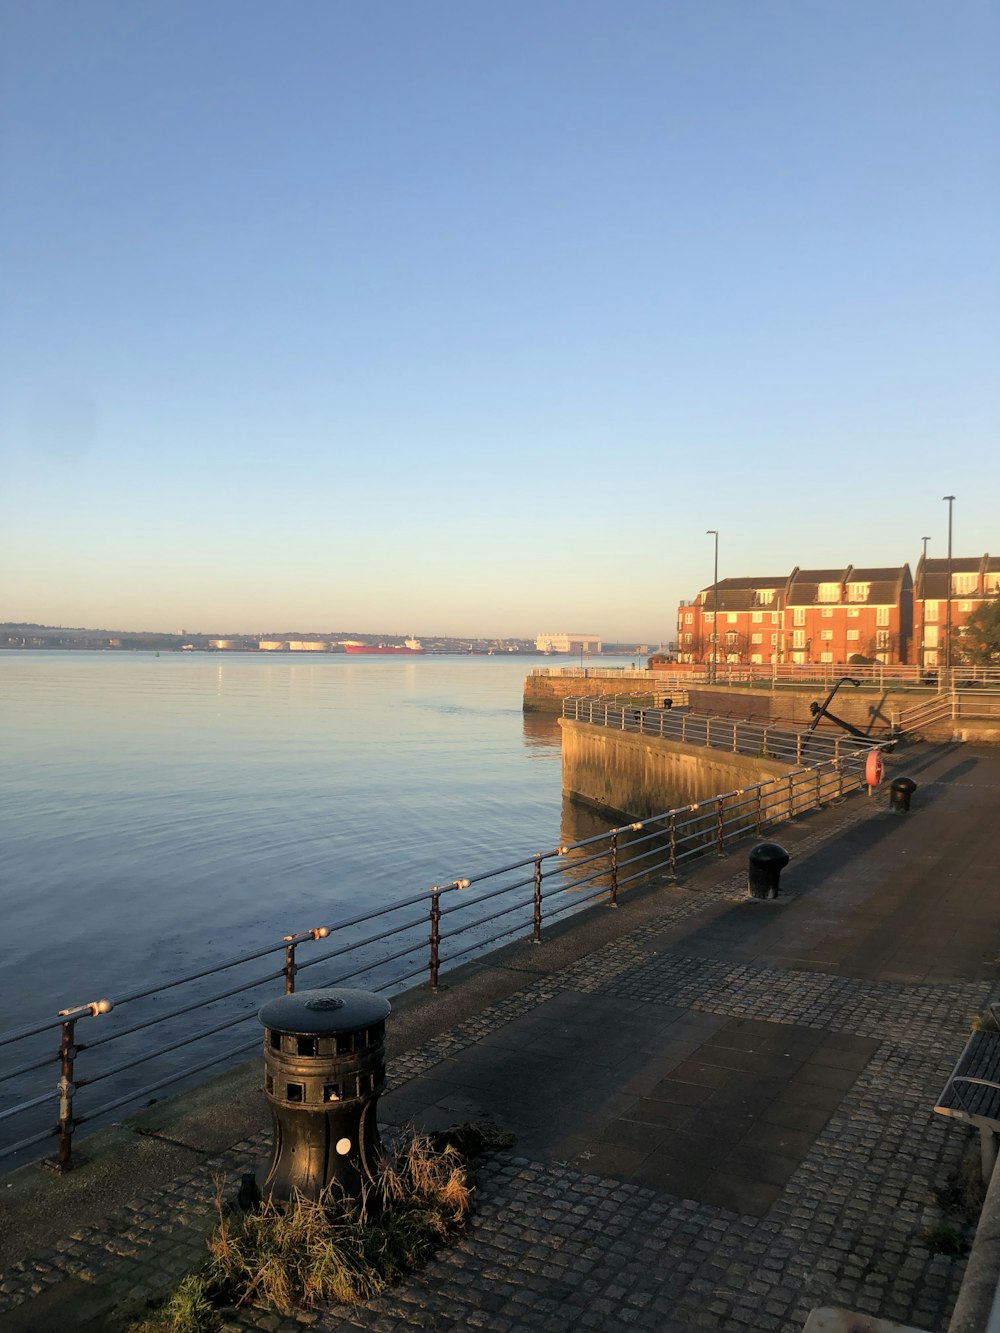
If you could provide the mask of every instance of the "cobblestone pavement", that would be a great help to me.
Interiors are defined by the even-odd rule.
[[[852,1072],[835,1107],[818,1118],[779,1194],[761,1216],[646,1187],[615,1172],[591,1173],[579,1159],[550,1160],[515,1149],[493,1157],[480,1173],[472,1220],[462,1237],[421,1272],[364,1307],[290,1312],[247,1310],[229,1320],[229,1332],[369,1329],[374,1333],[469,1328],[515,1333],[521,1330],[717,1330],[721,1333],[799,1329],[814,1306],[837,1305],[933,1330],[944,1328],[961,1280],[965,1259],[933,1252],[923,1234],[943,1216],[934,1195],[956,1173],[970,1140],[965,1132],[930,1109],[964,1042],[971,1016],[983,1009],[992,989],[989,978],[911,983],[774,965],[728,954],[685,950],[684,927],[736,910],[744,875],[726,872],[688,896],[675,894],[662,914],[554,974],[530,979],[520,990],[393,1062],[393,1083],[405,1086],[564,995],[587,995],[730,1020],[789,1026],[868,1041],[863,1067]],[[112,1329],[119,1326],[106,1310],[110,1293],[119,1319],[199,1263],[214,1216],[213,1196],[267,1153],[263,1134],[204,1161],[138,1206],[123,1208],[105,1220],[99,1235],[81,1231],[6,1273],[0,1283],[0,1330]],[[796,842],[796,857],[835,858],[838,839],[877,831],[884,880],[891,878],[895,837],[927,861],[932,832],[857,800]],[[777,924],[789,907],[754,905]],[[102,1296],[88,1324],[87,1297]],[[72,1323],[64,1315],[72,1299],[78,1312]]]

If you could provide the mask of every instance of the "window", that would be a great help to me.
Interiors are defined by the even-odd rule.
[[[825,629],[821,631],[821,639],[824,641],[832,641],[833,637],[833,629]]]
[[[828,663],[833,661],[833,656],[832,652],[822,652],[820,656],[820,661],[823,663]]]
[[[737,613],[727,613],[727,624],[736,624],[738,620]]]
[[[978,573],[974,572],[972,573],[960,573],[952,575],[952,594],[957,595],[966,594],[975,592],[978,586]]]
[[[847,600],[850,602],[862,602],[867,601],[870,595],[870,583],[849,583],[847,590]]]
[[[801,649],[805,647],[805,630],[795,630],[793,634],[793,648]]]
[[[936,621],[939,614],[938,601],[925,601],[925,619]]]
[[[878,650],[887,650],[890,646],[890,634],[888,630],[876,630],[876,645]]]
[[[971,603],[967,601],[963,601],[959,603],[959,611],[964,612],[969,612],[971,609]]]
[[[840,598],[840,583],[819,583],[818,590],[817,600],[821,603],[839,602]]]
[[[880,626],[888,626],[890,622],[890,608],[887,606],[881,606],[877,608],[876,620],[876,624]]]
[[[762,664],[762,655],[758,653],[756,654],[752,654],[751,659],[751,663],[756,664]]]
[[[800,626],[805,624],[805,608],[794,608],[793,619],[795,625]]]
[[[687,624],[693,624],[693,613],[687,611],[684,616],[684,622]]]
[[[770,639],[772,646],[777,645],[778,635],[775,633],[771,633]]]
[[[762,641],[762,637],[763,637],[761,633],[753,633],[751,640],[753,644],[760,644]]]
[[[715,616],[715,612],[704,612],[704,619],[709,622],[714,622]]]
[[[752,601],[756,605],[769,605],[773,602],[774,596],[774,589],[754,590]]]
[[[759,611],[752,612],[752,623],[762,623],[763,613]]]
[[[852,641],[857,641],[860,637],[860,631],[857,629],[849,629],[847,632],[847,640]]]
[[[821,612],[821,617],[826,618],[832,618],[833,614],[833,608],[823,608]]]
[[[939,640],[939,627],[936,625],[927,625],[925,631],[925,647],[930,648],[937,648]]]
[[[852,607],[847,609],[847,616],[850,618],[858,618],[860,614],[859,609],[855,607]]]
[[[771,613],[771,621],[772,625],[777,625],[779,622],[779,617],[778,613]]]

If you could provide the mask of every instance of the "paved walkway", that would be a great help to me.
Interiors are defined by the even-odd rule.
[[[432,1126],[485,1118],[516,1134],[515,1148],[493,1158],[481,1174],[473,1220],[461,1240],[418,1275],[365,1308],[303,1313],[243,1312],[230,1329],[293,1330],[550,1330],[799,1330],[814,1305],[841,1305],[937,1331],[946,1326],[965,1260],[931,1251],[923,1234],[943,1218],[935,1193],[948,1185],[969,1145],[968,1133],[930,1109],[997,977],[1000,943],[994,822],[1000,809],[1000,751],[946,745],[897,755],[894,766],[920,784],[909,816],[859,797],[778,831],[793,856],[777,903],[747,901],[743,857],[707,864],[683,884],[633,896],[616,913],[600,908],[540,948],[515,945],[439,997],[413,997],[399,1008],[382,1121]],[[222,1151],[203,1152],[142,1196],[60,1234],[57,1209],[47,1242],[10,1266],[0,1286],[0,1330],[112,1330],[149,1295],[198,1262],[212,1215],[213,1177],[233,1183],[267,1148],[262,1130]],[[63,1186],[40,1175],[39,1192]]]

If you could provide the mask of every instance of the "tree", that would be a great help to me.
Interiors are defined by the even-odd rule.
[[[1000,661],[1000,597],[996,597],[981,604],[969,614],[964,624],[952,631],[952,660],[966,664],[985,665]]]

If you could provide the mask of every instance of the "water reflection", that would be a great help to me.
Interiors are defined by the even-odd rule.
[[[529,751],[557,749],[561,747],[561,729],[559,725],[559,715],[533,711],[523,713],[523,728],[522,732],[525,749]]]

